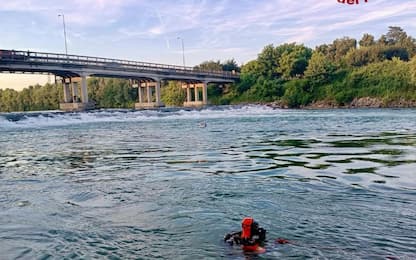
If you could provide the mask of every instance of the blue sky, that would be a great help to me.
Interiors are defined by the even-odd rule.
[[[173,1],[169,0],[59,0],[3,0],[0,4],[0,48],[55,52],[64,52],[64,43],[62,21],[57,13],[64,13],[67,27],[68,52],[72,54],[107,57],[182,65],[182,51],[180,37],[184,40],[186,65],[196,65],[206,60],[235,58],[239,65],[255,58],[265,45],[292,42],[303,43],[311,48],[323,43],[329,43],[336,38],[350,36],[359,39],[363,33],[369,32],[378,37],[387,31],[389,25],[401,26],[409,34],[416,37],[416,0],[369,0],[369,4],[363,1],[358,5],[339,4],[336,0],[204,0]],[[0,79],[0,87],[4,87],[5,74]]]

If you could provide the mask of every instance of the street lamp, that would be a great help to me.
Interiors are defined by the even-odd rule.
[[[182,49],[183,63],[184,69],[186,67],[185,63],[185,59],[184,46],[184,42],[183,38],[179,37],[176,38],[179,40],[181,40],[182,45]]]
[[[65,18],[64,14],[58,14],[58,17],[62,17],[63,27],[64,34],[65,46],[65,51],[66,55],[68,55],[67,46],[66,30],[65,19]]]

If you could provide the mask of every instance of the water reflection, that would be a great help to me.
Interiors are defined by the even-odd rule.
[[[8,258],[49,258],[170,259],[177,256],[190,259],[224,258],[239,259],[255,257],[244,255],[239,248],[231,248],[222,243],[222,235],[238,227],[242,216],[253,215],[268,229],[269,241],[266,254],[258,257],[263,259],[312,258],[345,259],[355,258],[359,259],[396,257],[403,258],[415,255],[416,189],[414,170],[416,166],[416,133],[400,129],[416,129],[413,112],[335,111],[261,111],[259,115],[247,115],[238,111],[202,118],[205,112],[186,112],[185,118],[178,118],[182,112],[137,120],[138,112],[100,112],[98,123],[93,112],[87,115],[94,120],[79,124],[47,125],[4,131],[0,137],[0,243],[0,251]],[[294,242],[289,245],[277,245],[272,242],[278,237],[284,237]],[[201,120],[207,121],[207,128],[196,127]],[[108,120],[113,114],[117,115],[117,124]],[[78,115],[63,119],[82,118],[86,115]]]

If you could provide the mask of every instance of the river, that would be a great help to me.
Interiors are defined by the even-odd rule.
[[[105,110],[81,113],[44,112],[0,114],[0,259],[7,259],[255,259],[416,259],[416,109],[282,110],[261,106],[236,107],[216,107],[200,110],[179,110],[169,109],[158,111]],[[228,232],[239,229],[243,216],[253,216],[267,231],[266,253],[258,256],[244,254],[240,248],[226,245],[221,238]],[[288,239],[291,243],[282,245],[275,242],[278,237]]]

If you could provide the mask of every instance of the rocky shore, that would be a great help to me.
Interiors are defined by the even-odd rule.
[[[299,108],[306,109],[322,109],[345,108],[416,108],[416,100],[409,100],[401,99],[387,102],[382,100],[381,98],[367,97],[362,97],[360,98],[354,98],[349,104],[341,105],[337,104],[336,100],[325,100],[317,101],[313,103],[306,106],[302,106]],[[278,101],[276,102],[269,103],[265,105],[275,108],[286,109],[290,107],[286,106],[288,105]]]

